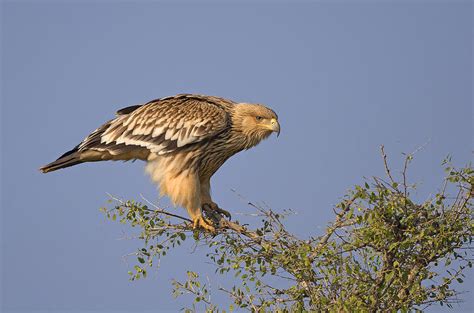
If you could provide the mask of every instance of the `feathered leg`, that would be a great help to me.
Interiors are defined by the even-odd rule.
[[[210,179],[200,180],[201,196],[201,206],[202,210],[208,213],[213,214],[217,213],[226,216],[230,221],[231,217],[231,214],[227,211],[223,209],[222,209],[214,202],[212,200],[210,193]]]

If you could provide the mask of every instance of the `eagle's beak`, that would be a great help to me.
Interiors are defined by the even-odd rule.
[[[272,118],[270,122],[272,131],[277,133],[277,137],[279,136],[280,132],[280,125],[276,119]]]

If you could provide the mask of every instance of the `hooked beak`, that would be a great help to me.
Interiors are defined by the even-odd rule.
[[[277,133],[277,137],[279,137],[280,131],[280,125],[277,120],[273,118],[272,120],[271,118],[270,124],[271,122],[271,127],[272,131]]]

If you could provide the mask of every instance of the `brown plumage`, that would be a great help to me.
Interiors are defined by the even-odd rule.
[[[221,209],[212,201],[210,193],[210,178],[227,159],[236,153],[254,146],[274,132],[279,133],[280,127],[276,113],[263,105],[257,104],[236,103],[219,97],[185,94],[175,96],[154,100],[142,105],[131,106],[118,111],[116,118],[104,124],[84,139],[79,145],[56,160],[40,169],[44,173],[86,162],[109,160],[128,160],[139,159],[147,162],[146,169],[154,182],[158,184],[161,194],[168,195],[174,204],[185,207],[194,223],[194,227],[200,226],[211,231],[215,229],[202,216],[201,209],[205,206],[229,216],[228,212]]]

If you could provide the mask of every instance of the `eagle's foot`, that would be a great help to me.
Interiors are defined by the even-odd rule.
[[[212,202],[210,203],[206,203],[202,205],[202,210],[211,215],[216,213],[224,216],[231,220],[231,216],[230,212],[220,208],[216,203]]]
[[[211,223],[206,220],[201,214],[193,219],[193,229],[196,229],[200,227],[206,230],[206,231],[213,232],[211,233],[215,232],[215,227],[211,225]]]

